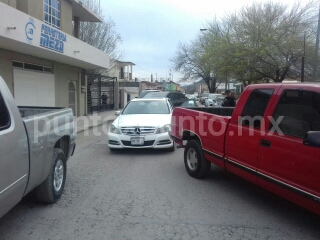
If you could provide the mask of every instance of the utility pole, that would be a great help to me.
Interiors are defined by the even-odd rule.
[[[317,70],[318,64],[318,59],[319,43],[320,26],[320,6],[319,4],[319,9],[318,26],[316,40],[315,52],[314,59],[313,68],[313,72],[312,81],[316,81]]]

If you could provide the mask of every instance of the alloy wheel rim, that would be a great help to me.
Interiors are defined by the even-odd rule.
[[[61,189],[64,178],[64,168],[62,160],[59,159],[56,164],[54,172],[54,180],[53,182],[54,186],[54,190],[57,192]]]
[[[187,162],[189,169],[193,171],[196,170],[198,163],[197,155],[196,151],[192,148],[190,148],[187,153]]]

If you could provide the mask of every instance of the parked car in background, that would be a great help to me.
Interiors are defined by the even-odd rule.
[[[19,202],[26,195],[33,190],[38,201],[49,203],[54,203],[59,199],[63,192],[66,180],[67,165],[67,161],[73,154],[75,147],[75,135],[72,109],[67,109],[39,107],[17,107],[10,91],[0,76],[0,218]]]
[[[140,95],[139,98],[142,98],[147,94],[151,92],[162,92],[159,90],[151,90],[147,89],[149,90],[143,90]]]
[[[209,93],[203,93],[200,98],[200,100],[199,100],[201,104],[204,104],[206,99],[208,98]]]
[[[151,92],[147,94],[142,98],[159,99],[164,98],[168,98],[173,107],[181,106],[181,104],[187,100],[189,99],[182,93],[180,92]]]
[[[166,149],[173,152],[175,149],[175,145],[169,134],[171,130],[171,117],[173,109],[168,99],[151,99],[137,98],[130,101],[122,111],[116,112],[117,117],[109,128],[108,137],[108,146],[111,151],[127,148],[143,148]]]
[[[205,101],[205,107],[221,107],[221,105],[225,97],[221,94],[209,94],[207,99]]]
[[[188,107],[186,108],[191,107],[198,107],[196,99],[189,99],[187,100],[180,105],[180,107]]]
[[[189,99],[195,99],[197,97],[195,95],[191,94],[185,94],[185,96]]]

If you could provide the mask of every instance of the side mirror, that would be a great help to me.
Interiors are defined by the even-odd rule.
[[[121,111],[115,111],[115,115],[118,116],[121,114]]]
[[[308,132],[307,133],[306,137],[303,141],[303,144],[309,146],[316,147],[320,147],[320,131],[310,131]]]

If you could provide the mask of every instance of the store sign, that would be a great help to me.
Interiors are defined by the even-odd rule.
[[[41,33],[40,46],[62,53],[64,52],[64,42],[66,42],[67,41],[66,34],[63,33],[54,28],[51,27],[45,24],[42,24],[41,31]]]
[[[36,28],[34,22],[33,18],[30,18],[29,22],[26,24],[25,29],[26,39],[29,44],[33,44],[32,43],[34,36]]]

